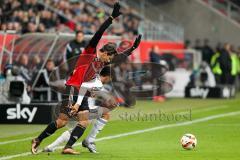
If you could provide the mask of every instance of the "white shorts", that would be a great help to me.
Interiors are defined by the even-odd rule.
[[[103,86],[102,82],[101,81],[99,76],[96,76],[95,78],[90,81],[86,82],[83,82],[81,86],[81,88],[84,87],[82,88],[87,88],[87,90],[91,91],[91,89],[96,88],[102,88]]]
[[[79,93],[77,103],[78,104],[80,105],[82,102],[82,100],[87,91],[91,91],[90,92],[95,88],[96,90],[96,88],[100,90],[101,89],[103,88],[103,85],[100,79],[99,75],[97,76],[93,79],[90,81],[82,83],[81,88],[80,86]],[[95,109],[98,107],[96,106],[95,105],[95,99],[91,97],[89,97],[88,100],[89,105],[89,109]]]

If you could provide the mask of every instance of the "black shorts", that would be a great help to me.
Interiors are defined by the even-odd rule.
[[[66,86],[66,90],[64,96],[63,94],[63,98],[60,109],[60,113],[63,113],[69,116],[70,111],[71,111],[70,107],[74,105],[77,101],[78,95],[78,90],[75,88],[71,86]],[[79,108],[78,112],[81,111],[89,110],[88,103],[88,95],[87,93],[84,97],[82,102]]]

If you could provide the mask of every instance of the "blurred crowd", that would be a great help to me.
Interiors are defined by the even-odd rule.
[[[86,2],[84,0],[80,1],[76,0],[44,0],[42,4],[36,0],[7,0],[3,1],[0,1],[0,30],[14,30],[18,33],[41,32],[71,31],[78,30],[82,30],[86,34],[91,34],[95,33],[100,24],[104,21],[106,13],[103,9]],[[121,11],[123,12],[123,16],[115,22],[109,32],[115,35],[121,35],[132,36],[138,34],[138,28],[140,20],[136,15],[131,8],[125,8]],[[112,2],[110,1],[105,0],[101,1],[107,5],[112,6]]]
[[[155,63],[159,63],[162,65],[167,65],[169,71],[174,71],[178,68],[183,68],[187,70],[193,71],[191,76],[189,85],[194,86],[209,86],[214,87],[217,85],[226,85],[240,87],[240,47],[236,48],[229,43],[218,43],[215,48],[211,46],[208,39],[201,40],[197,38],[193,44],[188,40],[185,41],[185,53],[183,58],[178,58],[173,54],[168,52],[164,53],[160,52],[159,46],[153,45],[149,53],[149,58],[150,62]],[[192,53],[196,51],[200,55],[194,57],[201,57],[199,67],[194,69],[193,61],[194,61]],[[195,63],[198,63],[195,59]]]
[[[84,33],[80,31],[75,33],[75,38],[66,45],[66,49],[65,53],[62,58],[64,60],[60,63],[54,59],[45,59],[36,54],[32,56],[23,53],[17,56],[19,56],[9,69],[7,64],[4,70],[4,76],[7,80],[8,75],[7,71],[10,70],[12,71],[12,76],[17,77],[22,80],[26,84],[28,93],[31,98],[31,100],[36,101],[47,99],[54,100],[59,100],[58,97],[59,92],[54,91],[50,86],[53,87],[50,83],[58,84],[54,82],[61,80],[63,82],[74,69],[76,61],[79,55],[81,55],[83,49],[86,47],[87,43]],[[134,64],[129,61],[127,57],[120,60],[118,60],[117,64],[114,68],[114,73],[112,79],[114,82],[118,82],[115,87],[118,87],[121,92],[120,94],[128,100],[127,104],[131,104],[133,99],[131,97],[130,90],[129,90],[132,86],[136,86],[135,89],[138,90],[142,89],[144,84],[148,89],[152,82],[152,77],[151,68],[146,68],[150,66],[142,66],[141,63]],[[125,43],[120,43],[119,47],[125,48]],[[148,73],[142,73],[142,69],[145,67],[144,70],[148,70]],[[147,94],[153,94],[149,88]],[[51,95],[48,94],[50,89],[51,91]],[[44,64],[45,60],[47,62]],[[55,67],[58,66],[58,68]],[[141,78],[144,77],[144,79]]]
[[[75,39],[67,44],[74,48],[74,53],[70,53],[66,50],[67,55],[64,55],[63,59],[69,60],[69,57],[79,55],[86,44],[86,40],[83,40],[84,34],[94,34],[109,14],[108,12],[101,8],[84,0],[44,0],[40,1],[36,0],[6,0],[4,1],[0,1],[0,30],[6,31],[7,30],[13,30],[20,34],[41,32],[42,33],[70,32],[79,31]],[[21,53],[11,66],[7,64],[2,72],[4,77],[1,77],[1,81],[7,79],[7,77],[12,77],[10,81],[20,80],[19,87],[22,86],[22,82],[26,87],[25,89],[32,100],[41,100],[45,99],[54,100],[60,99],[56,92],[51,90],[50,85],[50,78],[57,79],[67,77],[58,77],[57,72],[51,73],[60,64],[52,59],[44,60],[39,55],[35,55],[32,57],[26,54]],[[137,15],[134,10],[126,6],[121,9],[123,15],[113,23],[106,34],[116,35],[131,39],[138,34],[138,27],[140,22],[140,18]],[[102,0],[98,2],[109,7],[113,6],[114,1]],[[17,89],[18,87],[13,87]]]
[[[210,46],[208,38],[203,40],[197,39],[194,45],[191,45],[190,41],[186,41],[186,49],[190,49],[192,48],[198,50],[201,54],[202,60],[205,64],[205,65],[209,66],[213,74],[214,74],[215,80],[217,84],[226,85],[234,85],[238,80],[239,82],[240,74],[240,47],[236,48],[234,48],[234,46],[229,43],[221,44],[223,43],[218,43],[216,47],[214,48]]]
[[[31,57],[23,53],[19,57],[14,63],[15,68],[11,67],[13,76],[20,77],[28,87],[26,88],[30,96],[31,94],[31,100],[43,100],[48,98],[51,100],[58,100],[58,92],[56,92],[50,88],[50,81],[54,82],[60,79],[65,80],[73,69],[75,61],[73,57],[77,57],[82,53],[82,49],[87,45],[83,32],[76,32],[76,37],[67,44],[65,54],[63,58],[68,69],[63,69],[63,73],[57,73],[62,72],[61,67],[59,67],[56,73],[56,66],[65,66],[52,59],[43,60],[38,54]],[[130,88],[134,88],[138,97],[145,97],[150,95],[155,96],[169,91],[170,87],[163,83],[158,81],[160,76],[168,70],[174,71],[177,67],[175,62],[171,63],[174,58],[168,55],[160,54],[159,46],[155,45],[151,48],[149,55],[149,63],[132,63],[126,58],[116,64],[118,65],[114,67],[114,73],[112,79],[115,83],[118,89],[123,96],[130,97],[128,103],[131,104],[133,99],[130,93]],[[198,39],[193,45],[187,40],[185,45],[186,49],[194,49],[198,51],[197,53],[201,54],[202,60],[202,64],[198,70],[198,74],[193,70],[193,76],[191,76],[189,85],[194,86],[200,86],[196,79],[197,75],[200,75],[201,86],[214,87],[217,85],[226,85],[233,86],[239,81],[240,75],[240,47],[236,51],[232,45],[227,43],[223,45],[219,44],[215,49],[210,46],[208,40],[206,39],[202,41]],[[161,86],[159,91],[152,90],[152,86]],[[216,83],[214,85],[210,85],[214,83],[208,81],[207,79],[211,79],[210,74]],[[5,68],[4,76],[7,77],[7,72],[8,68]],[[49,90],[51,91],[51,95],[49,97]],[[44,60],[47,63],[43,64]],[[138,92],[143,90],[145,92]]]

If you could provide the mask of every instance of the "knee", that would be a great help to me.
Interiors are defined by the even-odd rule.
[[[102,116],[103,119],[108,120],[110,119],[110,113],[108,111],[106,114],[105,112]]]
[[[79,122],[82,121],[88,121],[89,119],[89,111],[85,110],[87,111],[81,111],[79,112],[77,117]]]
[[[58,119],[57,118],[56,123],[57,128],[61,128],[65,126],[66,125],[68,121],[64,119]]]
[[[86,128],[87,128],[88,124],[89,126],[89,121],[88,120],[86,121],[80,121],[79,124],[80,125]]]
[[[82,111],[78,113],[78,122],[80,126],[81,124],[81,126],[86,128],[89,124],[89,111],[85,110],[86,111]]]

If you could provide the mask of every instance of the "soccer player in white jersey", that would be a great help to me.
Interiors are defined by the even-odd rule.
[[[86,138],[82,143],[83,147],[87,147],[89,151],[93,153],[97,153],[95,142],[97,134],[102,130],[108,121],[110,117],[109,110],[116,108],[113,106],[117,106],[115,104],[109,108],[105,108],[103,103],[101,101],[95,100],[97,99],[91,97],[91,101],[88,101],[88,106],[94,105],[98,106],[96,111],[91,111],[88,107],[87,109],[86,106],[84,110],[90,110],[89,119],[89,120],[96,119],[91,130]],[[44,150],[44,152],[53,152],[57,147],[66,142],[69,140],[73,128],[62,133],[54,142],[47,146]],[[100,78],[102,83],[105,84],[109,82],[111,78],[110,67],[105,67],[100,73]],[[107,101],[114,97],[109,97],[108,91],[104,88],[100,90],[102,91],[93,91],[93,94],[95,94],[95,96],[101,95],[102,98]],[[78,121],[74,121],[74,128]]]

